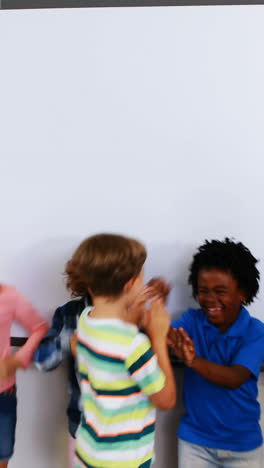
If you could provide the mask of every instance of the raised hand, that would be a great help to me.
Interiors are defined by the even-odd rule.
[[[173,351],[177,357],[179,359],[183,361],[184,359],[184,354],[181,344],[180,346],[180,341],[178,338],[178,330],[170,327],[169,330],[167,337],[167,342],[170,347]]]
[[[168,312],[166,308],[161,300],[155,300],[151,302],[150,307],[146,313],[145,328],[146,331],[151,340],[158,340],[156,339],[166,340],[170,324],[170,317]]]
[[[195,360],[196,352],[194,342],[189,336],[183,328],[177,329],[179,330],[170,328],[167,339],[168,344],[173,350],[177,357],[180,359],[189,367],[192,365],[194,358]]]
[[[171,288],[169,284],[163,278],[157,277],[153,277],[147,284],[147,285],[150,289],[151,290],[153,295],[158,297],[159,298],[165,303],[170,292]]]
[[[132,322],[132,323],[136,323],[139,326],[144,328],[146,320],[146,304],[150,299],[150,298],[153,294],[150,289],[146,286],[142,292],[136,296],[135,297],[133,301],[129,306],[128,310],[127,311],[128,320]]]

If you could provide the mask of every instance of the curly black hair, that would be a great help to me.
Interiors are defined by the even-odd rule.
[[[208,241],[207,239],[204,244],[198,248],[198,252],[194,255],[193,260],[190,266],[189,284],[192,286],[193,297],[196,298],[198,291],[198,274],[201,269],[209,269],[216,268],[230,273],[237,282],[239,287],[246,295],[246,300],[243,304],[250,304],[256,296],[259,289],[259,281],[260,275],[256,265],[258,261],[251,253],[248,248],[244,246],[241,242],[236,243],[229,238],[225,238],[224,241],[214,240]]]

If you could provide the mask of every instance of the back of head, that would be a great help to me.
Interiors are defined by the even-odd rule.
[[[231,239],[225,237],[224,241],[215,240],[207,241],[198,248],[198,252],[194,255],[192,263],[190,267],[189,283],[191,284],[193,291],[193,296],[197,297],[197,283],[199,271],[203,269],[218,269],[222,271],[229,272],[237,282],[240,289],[244,291],[246,295],[245,305],[252,302],[258,291],[259,287],[259,277],[260,277],[258,269],[256,268],[257,260],[245,245],[240,242],[235,242]]]
[[[67,286],[71,291],[73,296],[84,296],[89,291],[93,296],[118,297],[122,292],[126,283],[131,279],[139,275],[146,259],[146,250],[143,244],[136,240],[121,235],[111,234],[97,234],[86,239],[82,242],[66,265]]]

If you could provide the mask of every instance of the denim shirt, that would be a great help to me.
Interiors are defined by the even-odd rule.
[[[72,334],[76,329],[79,316],[86,306],[91,305],[91,300],[89,296],[78,300],[73,300],[57,308],[54,314],[51,327],[48,333],[42,340],[34,355],[34,360],[36,365],[39,370],[47,372],[57,368],[62,362],[66,360],[68,365],[68,385],[69,397],[67,411],[69,431],[74,438],[79,425],[81,416],[81,397],[77,370],[75,364],[75,360],[70,351],[70,338]]]

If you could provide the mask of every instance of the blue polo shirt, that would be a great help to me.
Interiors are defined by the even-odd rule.
[[[233,390],[211,383],[189,367],[185,371],[183,398],[186,411],[180,423],[178,437],[188,442],[211,448],[238,451],[250,451],[260,446],[263,442],[261,428],[259,423],[260,417],[260,406],[257,400],[258,391],[257,382],[261,366],[264,361],[264,324],[259,320],[250,316],[247,310],[243,307],[235,323],[223,334],[216,327],[209,323],[205,315],[201,309],[190,309],[182,315],[179,319],[172,322],[172,328],[182,327],[194,341],[197,355],[212,362],[226,366],[241,365],[251,371],[251,376],[240,388]]]

